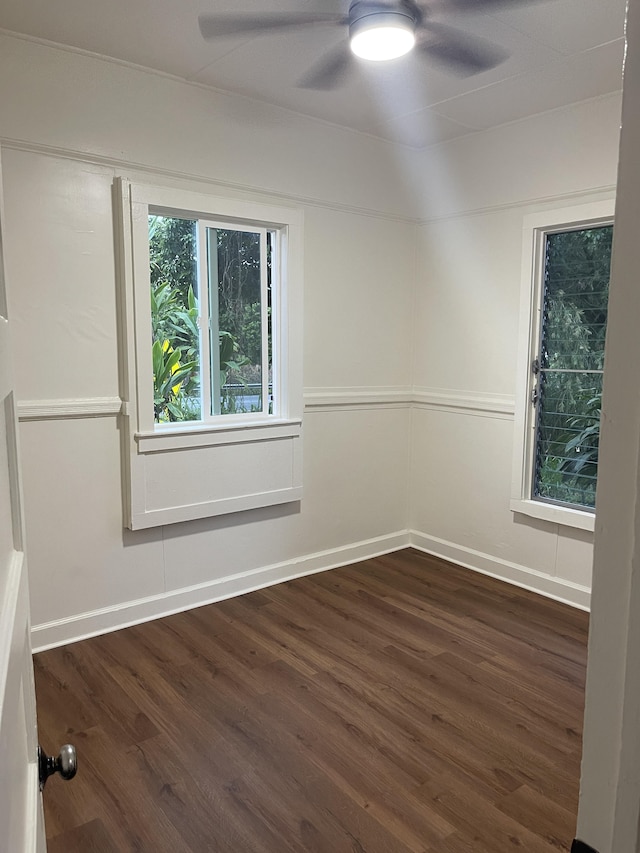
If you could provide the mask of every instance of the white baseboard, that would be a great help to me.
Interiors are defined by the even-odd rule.
[[[590,590],[586,587],[542,573],[526,567],[416,531],[401,531],[396,533],[304,556],[288,561],[232,575],[213,581],[38,625],[32,628],[32,644],[34,652],[38,652],[236,596],[300,577],[332,569],[410,547],[441,558],[465,568],[487,575],[583,610],[589,610]]]
[[[498,579],[583,610],[589,610],[590,606],[591,592],[589,588],[575,583],[545,574],[521,565],[432,536],[412,530],[410,534],[411,546],[426,553],[442,558],[458,565]]]
[[[228,576],[208,583],[192,586],[34,626],[31,633],[34,653],[113,631],[263,588],[286,581],[368,559],[408,547],[411,539],[407,530],[308,555],[273,565]]]

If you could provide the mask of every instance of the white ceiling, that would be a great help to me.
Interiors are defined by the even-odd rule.
[[[0,0],[0,27],[5,30],[78,48],[173,74],[181,78],[250,97],[397,142],[421,147],[621,89],[625,0],[540,0],[528,4],[512,0],[512,5],[490,14],[446,12],[446,0],[434,0],[434,18],[507,48],[511,56],[494,70],[464,78],[449,75],[415,54],[389,63],[357,63],[344,86],[329,92],[298,88],[296,84],[319,57],[346,37],[345,29],[319,27],[251,38],[227,37],[206,43],[199,34],[198,14],[303,10],[345,13],[350,0],[69,0]]]

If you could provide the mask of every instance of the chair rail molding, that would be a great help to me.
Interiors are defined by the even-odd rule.
[[[307,412],[319,411],[368,409],[378,407],[413,408],[448,411],[464,414],[509,419],[514,418],[515,400],[512,395],[408,386],[307,387],[304,392],[304,407]],[[22,400],[18,402],[19,421],[118,416],[124,412],[124,402],[119,396],[94,397]]]
[[[361,386],[359,387],[309,387],[304,389],[304,406],[306,411],[352,410],[371,408],[380,406],[408,408],[413,404],[413,392],[411,386]]]
[[[420,409],[438,410],[468,415],[482,416],[503,419],[513,419],[515,415],[515,396],[495,393],[420,387],[413,387],[413,406]]]
[[[117,416],[122,412],[123,402],[120,397],[93,397],[89,398],[80,398],[29,400],[19,401],[17,408],[20,421],[58,419],[102,417]]]

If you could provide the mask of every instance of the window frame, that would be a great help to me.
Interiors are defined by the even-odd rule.
[[[196,228],[198,252],[197,265],[200,288],[199,294],[200,374],[202,417],[197,423],[205,424],[218,423],[220,418],[225,419],[221,423],[238,421],[244,424],[267,418],[271,420],[279,414],[278,393],[280,386],[279,376],[278,343],[280,332],[279,322],[272,327],[273,352],[277,357],[272,359],[272,381],[274,405],[273,414],[264,410],[269,408],[268,345],[269,326],[268,321],[267,270],[268,234],[273,234],[275,238],[272,255],[272,314],[279,320],[278,308],[280,285],[283,229],[255,223],[214,221],[209,219],[198,219]],[[219,331],[218,305],[215,306],[215,323],[213,323],[212,302],[208,230],[233,230],[240,232],[260,234],[260,272],[261,358],[261,397],[263,402],[261,411],[232,414],[210,413],[215,406],[212,388],[219,394],[219,349],[212,346],[211,340]],[[155,424],[156,429],[166,429],[171,424]]]
[[[198,317],[200,358],[201,418],[197,420],[165,423],[158,423],[153,419],[153,431],[180,431],[181,427],[242,425],[267,420],[272,423],[280,414],[279,393],[282,386],[279,342],[281,334],[281,317],[279,309],[284,269],[284,260],[287,255],[287,226],[246,220],[224,221],[219,217],[215,220],[203,217],[195,211],[175,211],[148,205],[149,215],[192,219],[195,224],[197,253],[196,262],[197,277],[200,286],[198,296]],[[263,410],[259,412],[248,412],[233,414],[211,414],[212,402],[212,377],[215,373],[218,352],[211,348],[211,296],[207,234],[207,230],[234,230],[247,233],[259,233],[261,242],[261,254],[265,259],[265,264],[261,266],[261,310],[262,344],[261,365]],[[268,406],[268,356],[267,279],[266,258],[268,233],[275,236],[275,244],[272,248],[272,384],[275,404],[272,415],[264,411],[266,401]],[[136,279],[144,291],[145,285],[141,262]],[[142,227],[135,229],[134,239],[142,243]]]
[[[135,304],[136,374],[138,405],[138,436],[142,438],[171,435],[176,437],[193,432],[210,435],[211,444],[215,444],[219,433],[262,425],[266,428],[300,422],[302,414],[302,393],[288,393],[297,385],[301,389],[301,379],[296,383],[296,367],[291,358],[293,338],[300,338],[290,319],[291,295],[286,292],[292,266],[293,230],[300,226],[298,212],[257,202],[131,183],[130,188],[132,228],[132,243],[134,248],[133,287]],[[281,257],[273,324],[277,331],[273,343],[274,379],[279,391],[277,410],[273,415],[258,413],[205,417],[198,421],[159,425],[155,423],[153,412],[153,375],[151,346],[146,343],[152,339],[151,327],[148,228],[149,211],[165,216],[191,218],[206,222],[219,222],[264,228],[278,233]],[[259,439],[259,429],[253,433]],[[155,442],[158,447],[166,442]],[[174,440],[172,446],[180,446]]]
[[[606,199],[526,215],[523,219],[523,237],[519,335],[517,366],[515,425],[510,508],[514,513],[592,532],[595,527],[595,511],[546,502],[532,497],[533,471],[535,444],[536,409],[530,400],[537,380],[531,368],[539,349],[541,329],[545,238],[547,234],[592,227],[613,224],[615,202],[613,196]]]
[[[302,338],[303,213],[299,208],[287,207],[239,194],[204,193],[175,186],[160,186],[117,178],[114,186],[120,290],[120,314],[121,380],[125,429],[123,434],[125,525],[135,529],[299,500],[302,495],[302,425],[303,405]],[[156,424],[154,416],[148,220],[149,213],[191,218],[209,222],[255,226],[277,232],[280,247],[277,292],[272,309],[273,340],[274,385],[279,389],[275,413],[245,413],[238,415],[217,415],[208,420]],[[205,454],[205,463],[213,465],[211,454],[215,454],[216,466],[228,471],[231,457],[241,465],[241,447],[257,444],[252,456],[258,453],[265,464],[254,484],[244,485],[244,493],[234,493],[231,481],[226,494],[216,493],[190,501],[188,483],[180,482],[182,498],[172,506],[171,489],[167,488],[166,506],[151,506],[150,490],[155,474],[171,457],[179,480],[181,455]],[[271,465],[272,475],[263,475],[275,455],[282,460],[277,470]]]

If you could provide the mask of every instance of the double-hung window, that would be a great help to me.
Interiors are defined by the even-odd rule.
[[[598,452],[610,266],[613,232],[612,203],[604,203],[528,217],[525,223],[523,289],[522,349],[518,377],[521,388],[518,410],[512,510],[586,529],[593,529],[598,463]]]
[[[125,416],[125,523],[133,529],[230,513],[301,499],[302,344],[302,215],[297,209],[236,197],[118,181],[120,231],[121,313]]]

